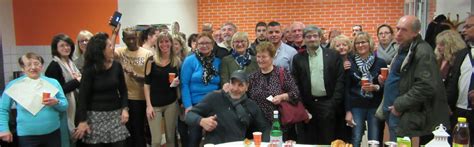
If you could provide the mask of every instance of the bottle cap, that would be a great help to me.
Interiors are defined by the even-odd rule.
[[[466,118],[464,117],[458,117],[458,122],[463,123],[467,122],[466,121]]]
[[[278,114],[279,113],[276,109],[274,112],[273,110],[273,114]]]

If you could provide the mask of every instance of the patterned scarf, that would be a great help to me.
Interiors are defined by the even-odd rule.
[[[210,55],[206,57],[200,53],[198,52],[200,51],[196,50],[196,54],[197,58],[202,65],[203,67],[203,74],[202,79],[205,85],[208,85],[209,82],[215,74],[217,77],[218,73],[217,70],[214,68],[212,63],[214,59],[215,55],[213,51],[212,53],[212,50]]]
[[[355,54],[355,60],[356,64],[359,68],[359,70],[362,74],[362,77],[369,77],[370,75],[370,71],[369,71],[374,62],[375,57],[374,56],[373,54],[370,54],[367,59],[363,59],[358,55],[360,54]]]
[[[251,56],[248,49],[247,49],[243,55],[241,55],[234,49],[233,49],[231,54],[234,58],[237,63],[240,67],[240,69],[242,69],[246,66],[250,64],[251,60]]]

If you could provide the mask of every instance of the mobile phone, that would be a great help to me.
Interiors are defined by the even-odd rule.
[[[121,19],[122,15],[120,12],[116,11],[115,11],[113,15],[111,20],[110,21],[110,25],[117,27],[117,26],[119,23]]]

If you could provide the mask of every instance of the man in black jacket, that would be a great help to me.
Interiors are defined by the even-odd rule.
[[[474,116],[472,113],[472,104],[474,100],[474,79],[473,68],[474,62],[473,58],[474,36],[474,15],[470,15],[467,19],[463,28],[462,33],[465,38],[466,42],[468,42],[468,47],[456,53],[454,62],[447,79],[447,91],[448,102],[453,113],[451,117],[451,126],[453,127],[457,122],[457,117],[466,117],[468,122],[470,126],[474,125]],[[474,132],[474,127],[470,127],[470,132]],[[474,135],[471,135],[469,139],[474,140]]]
[[[248,89],[248,77],[244,71],[239,70],[232,73],[231,80],[229,88],[229,92],[219,91],[212,92],[205,96],[203,100],[189,111],[186,116],[186,123],[193,126],[198,125],[202,127],[206,132],[204,143],[211,143],[215,144],[236,141],[243,141],[250,125],[251,126],[256,126],[255,130],[262,132],[262,141],[269,141],[269,125],[266,121],[263,114],[257,104],[247,97],[246,93]]]
[[[344,80],[343,78],[344,72],[342,59],[337,51],[320,47],[320,42],[322,34],[322,30],[314,26],[308,26],[303,31],[304,43],[306,46],[306,51],[300,52],[294,56],[292,73],[294,76],[302,97],[303,102],[306,108],[313,117],[308,124],[303,124],[302,128],[297,130],[303,130],[303,132],[298,132],[298,140],[305,144],[329,144],[335,139],[336,125],[335,120],[336,110],[343,98],[344,84]]]

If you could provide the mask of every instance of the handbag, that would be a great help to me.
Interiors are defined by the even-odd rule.
[[[281,121],[283,125],[292,124],[298,123],[306,120],[309,119],[308,113],[307,112],[302,102],[298,100],[299,101],[295,104],[292,104],[286,101],[282,101],[279,106],[279,110],[281,114]],[[284,69],[285,68],[281,67],[279,69],[279,76],[280,84],[282,88],[281,90],[284,92],[283,88],[284,78]]]

